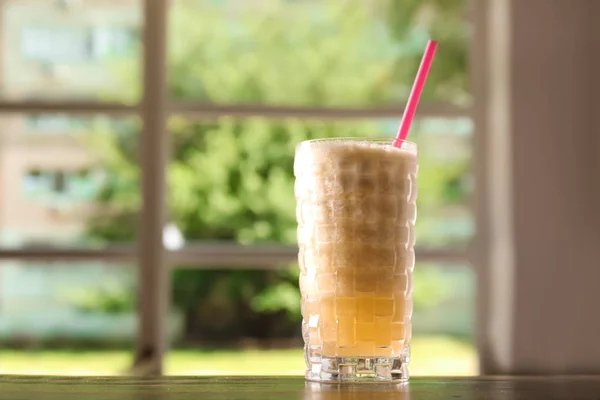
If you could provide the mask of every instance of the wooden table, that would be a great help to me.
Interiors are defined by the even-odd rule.
[[[408,385],[401,386],[384,384],[368,385],[324,385],[305,382],[302,377],[199,377],[195,378],[179,377],[145,379],[121,377],[92,378],[78,377],[42,377],[6,376],[0,378],[0,399],[23,400],[71,400],[76,399],[149,400],[262,399],[312,399],[316,400],[341,399],[413,400],[430,399],[455,399],[476,400],[480,399],[503,400],[509,399],[522,400],[534,399],[545,400],[600,400],[600,377],[552,378],[488,378],[484,377],[462,378],[413,378]]]

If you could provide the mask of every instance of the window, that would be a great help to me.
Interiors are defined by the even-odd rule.
[[[426,39],[431,34],[446,38],[430,78],[411,135],[421,148],[420,198],[418,228],[421,305],[415,324],[425,335],[442,331],[470,339],[474,280],[464,252],[473,234],[473,214],[469,206],[473,127],[469,116],[471,100],[466,69],[470,39],[465,0],[431,0],[426,2],[373,0],[363,1],[260,0],[244,2],[200,0],[145,0],[145,30],[135,24],[140,2],[131,0],[111,3],[88,0],[74,3],[48,18],[47,25],[23,24],[23,54],[35,60],[68,64],[71,69],[62,86],[47,85],[47,77],[25,86],[26,97],[7,89],[4,102],[23,114],[11,122],[32,134],[13,135],[12,145],[29,151],[68,147],[78,162],[59,166],[67,157],[54,157],[52,162],[42,156],[21,170],[23,192],[38,201],[40,190],[69,201],[59,218],[80,207],[85,209],[70,226],[67,243],[84,247],[43,250],[45,256],[59,263],[78,257],[118,265],[139,261],[138,280],[130,279],[129,292],[139,288],[143,329],[137,333],[138,345],[157,346],[169,334],[158,311],[168,304],[172,286],[177,311],[166,318],[179,318],[178,329],[193,339],[200,335],[236,339],[275,334],[294,339],[298,322],[285,322],[281,315],[298,313],[295,234],[291,164],[296,141],[319,136],[393,136]],[[465,357],[464,373],[476,372],[474,346],[435,337],[439,346],[455,349]],[[147,44],[143,64],[147,97],[140,103],[138,30]],[[98,298],[132,308],[131,299],[121,299],[122,289],[95,288]],[[24,246],[15,252],[6,241],[0,257],[12,257],[26,263],[40,254]],[[50,20],[75,21],[83,30],[66,25],[49,33]],[[6,76],[6,84],[18,81],[19,64],[13,64]],[[18,236],[47,239],[54,235],[53,229],[37,236],[21,228]],[[414,352],[425,354],[430,345],[416,340]],[[8,1],[16,20],[22,3]],[[136,115],[140,115],[144,129],[138,141]],[[432,373],[445,373],[423,364],[416,370]],[[31,96],[54,99],[45,103],[23,100]],[[240,161],[251,159],[252,168],[240,168]],[[169,21],[169,32],[161,31],[163,17]],[[129,243],[140,242],[142,253]],[[51,36],[56,48],[46,45]],[[168,372],[190,373],[185,368]],[[157,366],[163,361],[157,350]],[[440,320],[439,315],[458,316]],[[114,23],[99,24],[105,18]]]
[[[23,247],[32,237],[39,243],[79,246],[88,245],[104,245],[136,239],[136,221],[140,197],[137,191],[139,168],[136,164],[139,124],[135,118],[75,116],[52,114],[24,114],[12,113],[1,115],[3,142],[0,148],[0,190],[3,194],[0,204],[0,231],[6,239],[0,243],[14,247]],[[127,225],[132,231],[118,237],[108,235],[102,226],[107,215],[119,219],[133,221]],[[116,188],[127,191],[126,202],[121,194],[118,205],[111,208],[104,206],[100,198]],[[117,168],[121,155],[133,163],[125,169]],[[117,143],[124,153],[111,155],[111,150]]]
[[[29,115],[25,117],[25,126],[27,131],[44,134],[64,134],[84,128],[89,127],[90,124],[86,125],[87,120],[84,118],[70,117],[63,115],[55,115],[38,114],[34,115]]]
[[[84,28],[68,27],[45,28],[32,26],[23,28],[22,35],[22,39],[21,46],[23,55],[30,59],[45,62],[55,62],[84,61],[89,58],[89,35]]]
[[[46,27],[28,26],[23,28],[21,50],[23,55],[29,59],[49,63],[80,62],[92,62],[108,57],[126,55],[133,50],[133,31],[127,27]]]
[[[92,201],[97,196],[105,178],[105,175],[102,170],[94,171],[84,169],[77,171],[47,171],[33,170],[27,173],[23,178],[23,190],[26,195],[30,196],[42,201],[50,199],[54,200],[62,198],[66,200],[77,201]]]
[[[106,2],[93,0],[62,2],[42,0],[7,0],[3,2],[2,32],[3,78],[1,95],[6,98],[15,99],[31,98],[40,99],[110,99],[124,101],[136,101],[140,89],[134,83],[138,74],[140,54],[139,36],[141,0],[110,1]],[[128,87],[127,92],[118,88]],[[134,84],[124,85],[130,81]]]

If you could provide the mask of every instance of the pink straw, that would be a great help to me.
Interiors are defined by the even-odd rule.
[[[400,124],[396,138],[393,143],[393,146],[400,148],[407,136],[413,119],[416,112],[423,89],[438,45],[437,41],[429,40],[428,42],[419,68],[412,88]]]

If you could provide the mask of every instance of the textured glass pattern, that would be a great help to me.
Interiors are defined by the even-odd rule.
[[[414,247],[414,225],[416,218],[416,179],[417,169],[416,146],[406,142],[402,150],[391,147],[388,142],[356,140],[321,140],[301,143],[297,149],[295,163],[300,279],[307,379],[327,381],[380,380],[402,380],[408,377],[406,365],[408,361],[412,308],[412,274],[415,262]]]

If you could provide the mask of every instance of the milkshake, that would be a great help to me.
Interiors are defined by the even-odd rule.
[[[302,298],[302,330],[305,343],[306,379],[325,382],[362,381],[402,381],[407,379],[412,308],[412,274],[415,262],[414,247],[414,225],[416,217],[416,197],[417,149],[414,143],[404,142],[401,148],[392,147],[390,140],[348,139],[323,139],[301,142],[297,147],[294,169],[296,178],[295,191],[297,207],[300,283]]]

